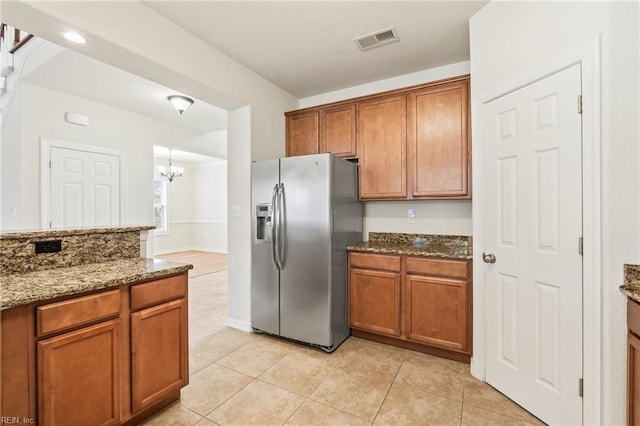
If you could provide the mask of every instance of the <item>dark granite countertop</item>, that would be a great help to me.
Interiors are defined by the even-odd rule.
[[[626,264],[624,266],[624,284],[620,286],[620,291],[630,298],[640,303],[640,265]]]
[[[143,258],[142,257],[121,259],[107,262],[87,264],[28,272],[0,274],[0,310],[25,305],[30,303],[44,301],[64,296],[68,296],[117,286],[143,280],[154,279],[185,272],[194,267],[189,264],[177,263],[159,259]]]
[[[472,259],[472,250],[471,237],[465,236],[452,236],[421,234],[372,233],[369,233],[369,241],[353,244],[347,246],[347,251],[355,251],[376,253],[418,256],[460,259]]]

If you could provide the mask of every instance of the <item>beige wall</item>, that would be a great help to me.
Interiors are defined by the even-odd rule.
[[[234,325],[247,328],[250,324],[250,206],[250,161],[277,157],[284,153],[284,127],[282,123],[282,112],[297,108],[297,99],[191,34],[156,13],[139,2],[123,2],[1,2],[0,7],[3,22],[90,56],[201,100],[228,110],[228,206],[241,205],[243,216],[229,219],[229,318]],[[88,43],[81,46],[66,42],[60,35],[71,27],[86,35]],[[152,177],[149,164],[148,181]]]

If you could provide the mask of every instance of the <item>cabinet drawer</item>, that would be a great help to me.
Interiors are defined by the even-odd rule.
[[[111,290],[96,294],[72,299],[37,307],[36,312],[36,324],[38,337],[68,329],[119,315],[120,309],[120,297],[119,290]]]
[[[172,300],[181,298],[186,296],[187,283],[186,274],[170,277],[132,286],[131,289],[131,310],[137,310]]]
[[[469,275],[468,261],[462,261],[442,259],[432,259],[411,257],[407,257],[406,261],[407,273],[415,273],[424,275],[445,277],[450,278],[468,279]]]
[[[640,337],[640,304],[628,298],[627,307],[627,325],[629,330],[636,335]]]
[[[400,271],[400,256],[389,255],[369,254],[364,253],[350,252],[350,266],[354,268],[374,269],[398,272]]]

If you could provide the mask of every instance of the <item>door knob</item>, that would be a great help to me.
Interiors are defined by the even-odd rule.
[[[496,262],[496,258],[494,254],[489,254],[483,253],[482,256],[484,262],[487,263],[492,264]]]

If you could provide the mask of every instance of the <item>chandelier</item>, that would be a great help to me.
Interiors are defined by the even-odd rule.
[[[168,179],[170,183],[174,178],[183,176],[184,168],[172,165],[171,152],[173,150],[169,150],[169,154],[168,167],[162,166],[158,166],[158,170],[161,176]]]

